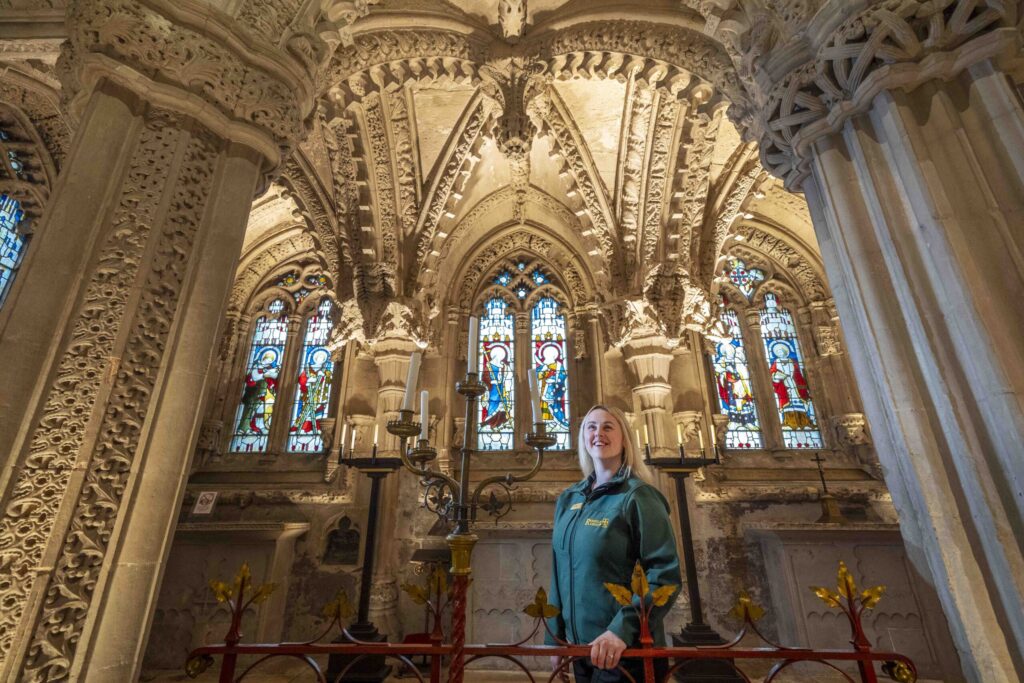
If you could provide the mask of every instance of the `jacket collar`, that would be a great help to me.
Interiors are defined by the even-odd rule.
[[[593,472],[585,478],[573,486],[572,489],[585,495],[589,492],[596,493],[606,493],[620,486],[628,479],[632,476],[631,468],[623,464],[612,478],[608,481],[590,490],[596,480],[596,472]]]

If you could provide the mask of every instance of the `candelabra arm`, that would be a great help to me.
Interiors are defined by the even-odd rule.
[[[511,473],[487,478],[481,481],[475,488],[471,498],[472,504],[475,508],[479,503],[480,497],[485,489],[490,485],[499,483],[508,486],[518,483],[524,482],[533,478],[541,469],[543,462],[544,448],[536,448],[537,455],[535,462],[531,470],[524,474],[520,475],[515,475]]]
[[[440,471],[436,471],[427,467],[419,467],[408,457],[407,448],[407,437],[400,437],[400,444],[399,453],[403,466],[412,473],[420,477],[430,480],[443,480],[457,492],[459,484],[456,480]]]

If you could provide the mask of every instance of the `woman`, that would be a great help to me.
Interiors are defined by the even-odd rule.
[[[557,500],[552,544],[553,558],[550,603],[560,609],[560,615],[550,620],[549,627],[557,637],[575,644],[591,644],[590,660],[576,660],[573,665],[577,683],[615,683],[628,680],[617,668],[624,649],[639,646],[640,620],[633,606],[621,607],[605,587],[606,582],[629,586],[634,566],[638,559],[643,567],[652,591],[661,585],[680,585],[680,572],[667,500],[650,483],[650,474],[638,454],[637,446],[630,440],[624,417],[618,410],[599,405],[587,412],[580,429],[578,455],[584,479],[564,491]],[[653,609],[649,626],[656,645],[665,645],[663,619],[673,600]],[[643,662],[635,659],[621,663],[637,681],[643,681]],[[656,662],[659,681],[667,669],[664,659]],[[553,670],[561,664],[560,657],[551,657]],[[549,634],[545,644],[556,644]]]

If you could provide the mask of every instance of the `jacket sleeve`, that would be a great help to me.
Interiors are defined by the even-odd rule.
[[[559,609],[559,614],[547,620],[548,627],[545,631],[544,645],[558,645],[550,633],[565,641],[566,632],[564,619],[562,614],[563,606],[559,588],[558,573],[558,556],[555,545],[554,524],[552,530],[552,559],[550,588],[548,596],[548,603]],[[562,506],[563,497],[560,496],[556,504],[555,523],[557,523]]]
[[[640,563],[644,568],[651,592],[664,585],[675,585],[677,589],[664,606],[653,608],[650,613],[650,627],[653,635],[653,625],[664,619],[678,595],[681,584],[681,575],[674,534],[669,517],[669,507],[667,501],[653,486],[645,485],[637,488],[627,503],[625,512],[628,516],[631,529],[638,547]],[[640,635],[640,622],[637,610],[640,606],[639,599],[634,597],[632,606],[622,606],[607,628],[629,645],[638,643]],[[644,598],[650,607],[650,596]]]

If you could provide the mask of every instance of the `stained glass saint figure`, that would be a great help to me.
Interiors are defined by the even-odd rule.
[[[258,318],[254,332],[251,351],[230,449],[234,452],[262,452],[266,450],[287,336],[287,318],[282,300],[276,300],[269,305],[269,314]]]
[[[556,448],[562,449],[569,448],[569,423],[568,378],[565,361],[565,317],[558,313],[558,303],[550,297],[543,297],[534,305],[531,316],[534,364],[540,384],[542,413],[548,432],[557,438]]]
[[[333,363],[326,345],[333,327],[332,314],[332,300],[324,298],[320,303],[316,313],[309,319],[304,343],[302,363],[297,385],[289,434],[289,450],[295,452],[319,452],[323,447],[321,436],[321,420],[325,417],[330,399],[333,374]]]
[[[508,311],[508,304],[499,297],[493,297],[484,304],[486,313],[480,320],[480,377],[486,393],[481,397],[478,432],[478,445],[481,450],[506,450],[512,448],[514,432],[514,325],[512,313]]]
[[[722,311],[721,318],[731,336],[715,344],[713,363],[721,412],[728,416],[725,448],[742,449],[760,448],[762,443],[752,381],[744,350],[738,316],[734,310]]]
[[[765,345],[771,381],[779,413],[785,446],[789,448],[821,448],[823,444],[817,424],[809,386],[802,368],[802,362],[796,328],[789,310],[780,307],[775,293],[766,293],[764,300],[764,307],[760,313],[762,337]]]

